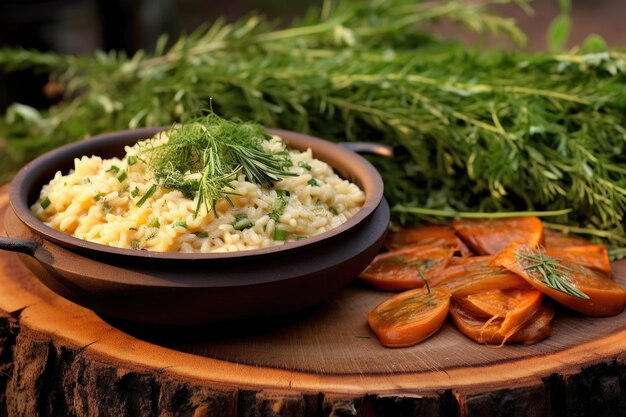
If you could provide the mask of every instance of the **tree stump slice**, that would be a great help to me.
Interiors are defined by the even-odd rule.
[[[498,349],[473,343],[447,323],[439,333],[418,346],[401,349],[383,349],[366,325],[365,313],[389,295],[353,284],[329,301],[303,312],[262,322],[231,323],[186,329],[149,327],[112,321],[64,299],[45,287],[14,253],[0,252],[0,416],[297,416],[621,416],[626,415],[626,313],[610,318],[593,319],[559,309],[551,338],[534,346],[508,346]],[[0,188],[0,234],[4,235],[3,215],[8,206],[7,186]],[[614,263],[614,275],[621,284],[626,286],[626,262]]]

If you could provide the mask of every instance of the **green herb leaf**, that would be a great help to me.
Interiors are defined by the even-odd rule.
[[[157,187],[157,184],[153,184],[148,190],[137,203],[137,206],[140,207],[146,202],[148,198],[152,197],[156,191]]]
[[[120,170],[119,166],[113,165],[105,172],[111,172],[117,174]]]
[[[270,212],[269,217],[275,221],[278,221],[288,203],[289,199],[289,192],[285,190],[276,190],[277,196],[273,203],[272,208]]]
[[[50,206],[51,202],[52,201],[48,198],[50,197],[46,197],[40,202],[40,206],[45,210],[45,209]]]
[[[186,221],[177,221],[173,223],[174,228],[175,227],[178,227],[187,228],[187,224]]]
[[[204,231],[200,231],[195,233],[196,237],[201,238],[208,238],[208,232]]]
[[[306,161],[300,161],[298,164],[298,166],[305,169],[310,171],[312,168],[310,164]]]
[[[138,160],[138,157],[135,155],[128,155],[127,160],[128,167],[136,164]]]
[[[287,232],[288,231],[276,228],[274,230],[273,236],[273,240],[278,241],[286,241],[287,237]]]
[[[120,183],[124,181],[128,178],[128,176],[125,170],[121,170],[117,176],[116,178]]]
[[[560,52],[565,48],[571,29],[571,18],[566,14],[560,14],[552,21],[548,28],[547,37],[548,49],[553,52]]]
[[[235,221],[233,225],[234,229],[239,231],[252,227],[253,225],[252,221],[250,220],[246,214],[237,214],[235,217]]]

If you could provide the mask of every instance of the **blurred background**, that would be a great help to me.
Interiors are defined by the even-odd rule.
[[[20,46],[45,51],[53,51],[70,54],[90,54],[96,49],[117,49],[132,53],[139,49],[151,50],[160,34],[166,32],[174,36],[181,33],[190,32],[204,22],[210,22],[221,16],[229,20],[234,20],[255,10],[284,21],[291,20],[321,0],[231,0],[227,2],[200,0],[0,0],[0,46]],[[603,37],[611,47],[626,47],[626,0],[573,0],[571,14],[573,28],[568,42],[569,46],[580,43],[588,34],[595,33]],[[16,101],[40,108],[48,107],[51,103],[42,92],[48,75],[29,72],[18,72],[10,74],[0,74],[0,112],[4,112],[9,104]],[[545,33],[550,23],[559,12],[558,0],[533,0],[534,15],[530,16],[517,7],[508,5],[500,8],[499,13],[515,18],[520,26],[529,35],[528,51],[540,51],[546,49]],[[436,34],[464,36],[458,27],[444,26],[432,29]]]

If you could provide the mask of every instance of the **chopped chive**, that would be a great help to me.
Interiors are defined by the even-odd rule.
[[[275,190],[275,191],[278,197],[286,197],[290,196],[290,192],[287,190],[279,189]]]
[[[50,197],[46,197],[45,199],[41,201],[40,206],[45,210],[46,208],[50,206],[51,202],[52,201],[48,198]]]
[[[105,210],[109,210],[111,207],[109,203],[105,201],[103,204],[102,208]]]
[[[157,188],[157,184],[153,184],[144,195],[137,203],[137,206],[140,207],[147,201],[147,199],[151,197],[155,192]]]
[[[103,193],[99,193],[94,196],[95,201],[99,201],[106,195]]]
[[[132,166],[132,165],[136,164],[137,160],[138,159],[136,155],[129,155],[127,158],[127,162],[128,166]]]
[[[315,179],[313,178],[311,178],[307,183],[308,185],[313,186],[319,186],[319,185]]]
[[[125,170],[121,170],[117,176],[117,178],[120,183],[127,179],[128,176]]]
[[[208,236],[208,232],[204,231],[199,231],[201,232],[196,232],[195,235],[199,238],[207,238]]]
[[[299,235],[294,239],[299,240],[303,240],[308,238],[308,236],[304,235]]]
[[[119,167],[115,166],[117,165],[113,165],[105,172],[109,172],[118,173],[120,171]]]
[[[300,161],[298,164],[298,166],[305,169],[310,171],[312,168],[310,164],[308,162],[304,161]]]
[[[253,226],[253,224],[246,214],[237,214],[235,217],[235,221],[233,225],[233,228],[240,231],[249,228]]]
[[[158,228],[160,227],[160,223],[158,219],[159,218],[155,218],[150,222],[149,226],[154,228]]]
[[[132,193],[130,193],[133,198],[137,197],[138,193],[139,195],[139,190],[136,186],[131,192]]]
[[[187,228],[187,224],[186,221],[178,221],[174,223],[174,227],[180,227]]]
[[[276,228],[274,231],[273,238],[275,241],[285,241],[287,237],[287,231],[285,230],[280,229]]]

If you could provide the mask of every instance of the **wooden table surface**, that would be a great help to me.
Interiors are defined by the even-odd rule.
[[[113,322],[56,295],[42,284],[13,253],[0,252],[0,411],[12,416],[113,416],[122,415],[153,416],[356,416],[575,416],[580,415],[609,416],[624,415],[626,399],[626,312],[612,318],[593,319],[559,310],[551,338],[534,346],[508,346],[498,349],[472,343],[447,323],[439,333],[419,346],[402,349],[383,349],[366,326],[365,313],[389,295],[353,284],[328,302],[291,316],[253,323],[231,323],[186,329],[150,328]],[[0,189],[0,234],[4,234],[2,222],[7,205],[6,187]],[[626,264],[622,262],[613,271],[622,285],[626,284]]]

